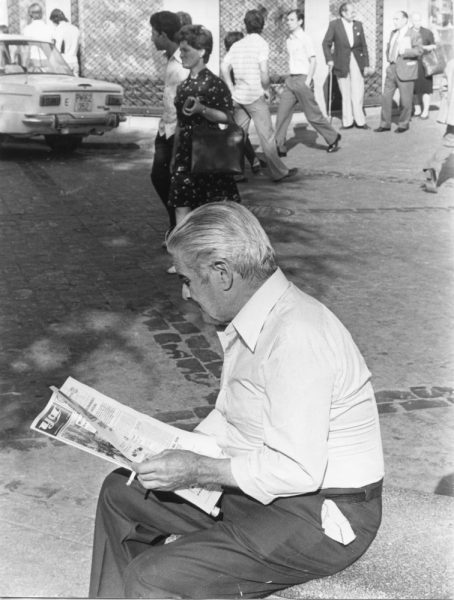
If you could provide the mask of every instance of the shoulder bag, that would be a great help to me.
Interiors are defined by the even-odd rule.
[[[192,128],[192,141],[191,174],[207,174],[212,173],[222,175],[233,175],[242,174],[244,170],[244,144],[245,138],[243,129],[234,123],[233,118],[230,116],[229,122],[223,126],[210,127],[206,124],[197,125]]]
[[[446,63],[441,50],[437,48],[427,52],[422,55],[421,59],[426,77],[427,77],[443,73]]]

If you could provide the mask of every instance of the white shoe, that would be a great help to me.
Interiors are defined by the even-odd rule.
[[[169,274],[176,274],[176,267],[173,265],[171,265],[167,270],[166,272]]]

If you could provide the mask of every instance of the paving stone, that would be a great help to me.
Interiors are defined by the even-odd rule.
[[[193,324],[189,322],[174,322],[173,325],[181,334],[188,334],[199,333],[200,331],[198,327]]]
[[[182,341],[182,339],[180,335],[173,333],[160,333],[162,334],[158,334],[154,335],[154,338],[158,344],[163,345],[169,343],[178,343]]]
[[[206,348],[193,348],[192,350],[195,357],[199,359],[202,363],[211,363],[217,360],[218,362],[221,358],[218,353]]]
[[[391,404],[387,404],[381,403],[383,404],[378,404],[378,410],[379,414],[390,413],[395,413],[399,412],[399,410],[395,405]]]
[[[441,407],[445,407],[450,406],[450,403],[445,400],[440,399],[436,399],[430,400],[421,399],[417,400],[405,401],[400,404],[406,410],[411,410],[420,409]]]

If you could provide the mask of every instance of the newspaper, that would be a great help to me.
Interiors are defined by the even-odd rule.
[[[53,393],[47,405],[33,421],[31,429],[124,467],[131,469],[130,461],[139,462],[166,449],[184,449],[215,458],[222,458],[224,454],[212,437],[201,433],[182,430],[139,412],[68,376],[60,390],[52,386]],[[192,487],[174,491],[178,495],[194,504],[209,514],[216,516],[220,513],[216,505],[222,493],[222,487],[213,485],[204,487]]]

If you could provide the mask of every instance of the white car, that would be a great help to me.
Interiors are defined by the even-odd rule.
[[[72,71],[56,48],[48,42],[33,39],[19,35],[0,34],[0,140],[10,138],[29,138],[43,135],[50,148],[59,151],[72,151],[78,146],[84,137],[93,134],[100,135],[115,128],[127,118],[122,114],[123,89],[120,85],[108,82],[74,76]]]

